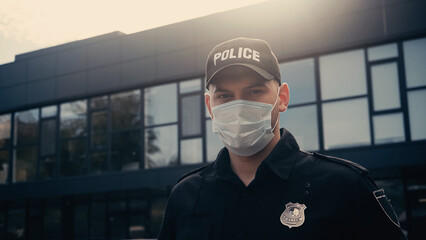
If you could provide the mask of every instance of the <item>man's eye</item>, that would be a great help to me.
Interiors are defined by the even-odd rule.
[[[225,99],[229,97],[229,94],[220,94],[222,95],[218,95],[217,98],[220,99]]]
[[[263,91],[256,89],[252,90],[251,89],[249,93],[252,95],[261,93]]]

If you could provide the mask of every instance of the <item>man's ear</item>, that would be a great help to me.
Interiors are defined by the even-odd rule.
[[[282,112],[286,111],[289,103],[290,94],[289,92],[289,88],[287,83],[283,83],[280,87],[279,92],[279,96],[280,100],[279,105],[279,111]]]
[[[211,109],[210,101],[211,97],[209,93],[205,93],[204,95],[205,97],[205,101],[207,108],[207,109],[209,112],[210,118],[213,119],[213,117]]]

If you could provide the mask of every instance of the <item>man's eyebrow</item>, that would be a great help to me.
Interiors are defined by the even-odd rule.
[[[250,85],[244,88],[246,88],[246,89],[258,87],[266,87],[266,82],[257,82],[255,83]]]
[[[229,92],[229,90],[219,87],[216,87],[214,91],[214,93],[221,92]]]

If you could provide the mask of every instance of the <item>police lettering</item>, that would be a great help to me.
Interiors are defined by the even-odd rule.
[[[258,51],[248,48],[239,47],[237,53],[234,48],[228,49],[222,52],[216,53],[214,55],[214,65],[216,65],[217,60],[225,61],[225,60],[229,59],[242,58],[256,60],[254,61],[260,62],[260,55]]]

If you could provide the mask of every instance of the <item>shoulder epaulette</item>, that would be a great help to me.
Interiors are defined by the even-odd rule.
[[[178,179],[177,183],[181,182],[181,181],[190,176],[199,172],[200,172],[209,166],[211,165],[209,164],[202,166],[185,174],[181,177]]]
[[[314,155],[326,160],[342,164],[348,166],[357,171],[361,171],[363,173],[368,173],[368,170],[359,164],[356,163],[348,160],[336,157],[325,155],[317,153],[314,153]]]

